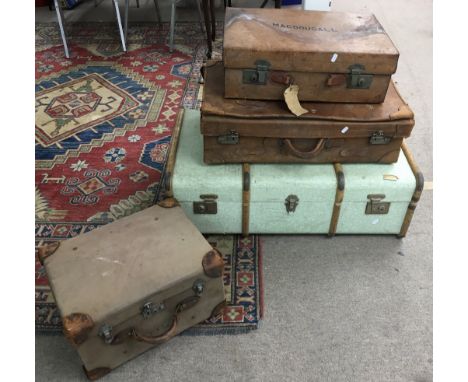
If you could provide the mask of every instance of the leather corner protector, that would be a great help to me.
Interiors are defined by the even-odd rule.
[[[83,369],[88,379],[93,381],[103,377],[104,376],[111,372],[111,369],[106,367],[102,367],[96,368],[90,371],[88,371],[83,365]]]
[[[49,257],[56,252],[60,245],[59,241],[50,244],[38,247],[38,259],[42,266],[44,263],[45,259]]]
[[[220,277],[223,275],[224,266],[224,262],[222,256],[219,251],[213,248],[213,250],[208,252],[203,258],[202,263],[205,275],[211,278],[215,278]]]
[[[412,119],[414,118],[414,114],[410,107],[406,104],[404,104],[395,112],[389,115],[389,119],[391,120],[408,119]]]
[[[92,319],[88,314],[78,313],[73,313],[63,318],[63,331],[65,336],[72,344],[76,345],[80,345],[86,340],[89,333],[92,329],[94,327],[94,323]]]
[[[158,202],[157,205],[163,208],[172,208],[178,206],[180,206],[179,205],[178,201],[174,198],[173,197],[169,197]]]
[[[223,310],[227,305],[227,301],[225,300],[223,300],[223,301],[215,306],[212,311],[211,316],[211,317],[215,317],[221,314]]]

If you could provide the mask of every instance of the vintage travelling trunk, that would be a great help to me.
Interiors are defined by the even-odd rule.
[[[203,163],[202,138],[199,132],[199,111],[185,110],[181,133],[175,132],[175,140],[169,155],[166,182],[166,189],[169,195],[176,198],[187,215],[197,227],[203,233],[324,234],[394,234],[405,236],[424,183],[423,178],[405,144],[397,163],[393,164],[248,164],[207,165]]]
[[[400,96],[392,82],[385,101],[380,104],[302,103],[309,112],[299,117],[294,116],[281,101],[263,101],[224,99],[223,94],[223,62],[207,62],[204,75],[205,81],[202,108],[201,131],[204,136],[204,161],[209,164],[222,163],[295,163],[392,163],[397,162],[403,138],[410,136],[414,123],[413,112]]]
[[[398,51],[381,25],[372,14],[358,14],[334,12],[307,11],[288,9],[258,9],[226,8],[224,39],[225,85],[225,96],[230,98],[274,100],[283,100],[283,92],[291,83],[299,86],[299,100],[306,101],[378,103],[384,100],[391,76],[396,70],[399,56]]]
[[[45,266],[51,287],[62,317],[65,335],[76,348],[83,362],[86,375],[93,380],[99,378],[123,363],[156,345],[165,342],[177,334],[217,313],[224,301],[223,272],[223,261],[221,255],[211,247],[173,199],[167,199],[157,205],[56,245],[41,248],[39,255]]]

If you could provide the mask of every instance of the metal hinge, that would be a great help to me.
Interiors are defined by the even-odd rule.
[[[381,201],[387,196],[384,194],[370,194],[366,196],[369,200],[369,201],[366,206],[365,214],[388,214],[391,203],[389,202],[385,202]]]
[[[285,203],[287,213],[294,212],[299,202],[299,198],[295,195],[291,194],[285,199]]]
[[[385,136],[383,131],[377,131],[379,132],[374,132],[370,138],[370,144],[375,145],[381,145],[390,143],[392,141],[392,137],[390,136]]]
[[[217,140],[219,144],[227,145],[231,145],[238,144],[239,142],[239,135],[237,132],[233,131],[232,130],[229,134],[221,135],[217,137]]]
[[[217,214],[217,204],[216,200],[219,196],[212,194],[207,194],[205,195],[200,195],[200,199],[202,199],[202,201],[193,202],[193,213],[196,214]]]
[[[347,76],[347,88],[358,89],[368,89],[372,82],[373,78],[373,74],[364,74],[365,70],[365,66],[360,64],[356,64],[349,67],[349,73]]]
[[[248,84],[265,85],[267,81],[267,74],[271,65],[268,61],[264,60],[257,60],[255,63],[257,69],[243,69],[243,83]]]

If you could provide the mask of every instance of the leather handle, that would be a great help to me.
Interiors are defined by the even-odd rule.
[[[283,139],[284,142],[289,152],[296,156],[300,158],[307,159],[313,158],[314,157],[318,155],[323,149],[325,145],[326,140],[325,138],[321,138],[318,142],[316,146],[310,151],[304,152],[299,150],[294,147],[290,139]]]
[[[175,314],[172,321],[170,328],[164,333],[160,335],[156,336],[148,336],[140,334],[136,331],[137,330],[132,328],[131,335],[135,340],[146,343],[156,345],[154,344],[159,344],[165,342],[170,339],[175,335],[177,327],[178,316]]]
[[[130,334],[134,339],[138,341],[143,342],[150,344],[159,344],[165,342],[173,337],[176,333],[178,318],[179,313],[183,311],[191,308],[197,304],[200,300],[200,296],[196,295],[197,296],[190,296],[181,301],[176,307],[175,310],[170,328],[164,333],[160,335],[156,336],[148,336],[138,333],[135,328],[131,329]]]

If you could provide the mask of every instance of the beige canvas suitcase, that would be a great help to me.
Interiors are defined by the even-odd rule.
[[[360,103],[383,103],[391,75],[396,71],[399,55],[398,51],[385,31],[374,15],[333,12],[307,11],[291,9],[258,9],[226,8],[223,50],[225,68],[225,97],[230,98],[273,100],[281,100],[285,89],[292,84],[299,85],[298,97],[300,101],[312,101]]]
[[[166,199],[161,205],[152,207],[56,245],[41,248],[39,256],[45,267],[62,318],[65,336],[76,348],[83,362],[86,375],[93,380],[98,379],[116,367],[156,345],[164,342],[177,334],[217,313],[224,303],[223,262],[221,255],[213,249],[187,217],[174,199]]]

